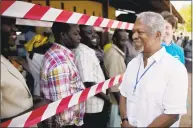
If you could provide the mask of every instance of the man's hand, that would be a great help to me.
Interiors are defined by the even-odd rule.
[[[123,121],[121,125],[122,128],[128,128],[129,126],[129,122],[127,121]]]
[[[134,128],[134,127],[130,125],[128,121],[123,121],[121,125],[122,128]]]

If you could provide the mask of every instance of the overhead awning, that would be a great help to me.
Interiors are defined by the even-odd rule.
[[[156,13],[157,12],[168,11],[170,12],[170,4],[171,4],[169,0],[152,0],[152,4],[155,8]],[[172,4],[171,7],[172,7],[171,11],[172,9],[172,14],[176,16],[178,18],[178,22],[181,23],[185,23],[184,19],[182,17],[179,13]]]
[[[121,9],[130,10],[136,12],[137,14],[144,11],[152,11],[160,13],[160,12],[165,11],[170,11],[170,1],[168,0],[109,0],[109,5],[115,7],[117,9]],[[181,16],[177,11],[173,5],[172,6],[172,12],[178,19],[179,23],[185,23],[185,22]],[[104,0],[96,0],[95,1],[101,2]]]

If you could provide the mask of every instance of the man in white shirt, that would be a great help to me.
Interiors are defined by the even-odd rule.
[[[100,64],[100,62],[97,57],[94,50],[85,45],[81,43],[80,43],[78,47],[74,50],[75,56],[75,62],[76,66],[79,71],[81,79],[84,84],[86,88],[90,87],[98,83],[105,81],[105,78],[102,70]],[[107,117],[105,112],[103,111],[105,102],[109,102],[109,98],[106,96],[105,91],[104,91],[86,100],[86,109],[84,119],[84,125],[81,127],[86,128],[106,128],[106,125],[108,117]],[[80,35],[87,35],[88,38],[87,43],[91,43],[92,40],[97,40],[97,36],[96,33],[93,28],[91,29],[86,27],[84,33],[81,30],[82,34]],[[84,39],[83,37],[81,41],[83,41],[85,40],[85,36]]]
[[[120,110],[122,121],[122,127],[178,127],[179,125],[180,117],[182,114],[186,114],[186,104],[188,88],[188,79],[187,72],[183,64],[174,58],[166,52],[165,48],[160,45],[163,34],[164,26],[164,20],[161,15],[153,12],[144,12],[139,14],[135,23],[133,30],[133,36],[132,36],[134,43],[141,42],[143,43],[144,48],[143,52],[136,57],[128,64],[127,69],[124,76],[123,81],[119,87],[121,95],[120,102]]]

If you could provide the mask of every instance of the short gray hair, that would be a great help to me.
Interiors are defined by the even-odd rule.
[[[161,34],[162,35],[163,35],[164,29],[164,22],[165,22],[163,18],[160,14],[153,12],[147,11],[149,12],[144,12],[140,13],[137,17],[137,20],[140,20],[143,24],[147,25],[150,29],[150,33],[153,34],[157,33],[155,32],[160,32]]]

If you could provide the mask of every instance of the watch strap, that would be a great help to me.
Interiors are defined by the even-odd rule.
[[[123,117],[122,122],[127,121],[128,121],[128,118],[124,118]]]

